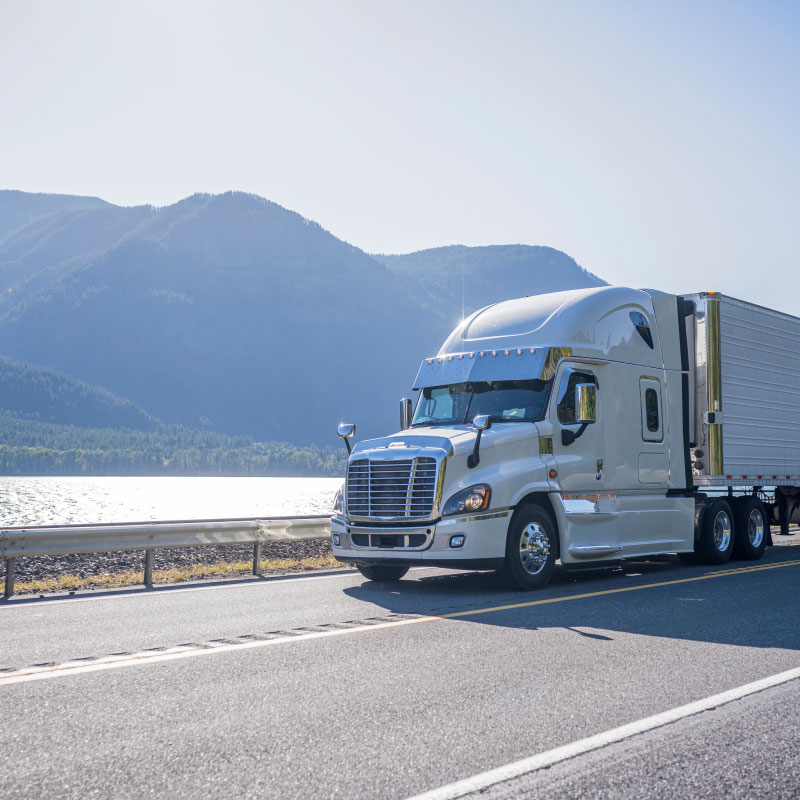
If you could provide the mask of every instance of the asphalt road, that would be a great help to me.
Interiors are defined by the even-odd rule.
[[[173,797],[409,798],[772,675],[800,667],[800,535],[783,540],[759,562],[734,562],[721,568],[687,567],[672,558],[628,564],[623,572],[560,576],[545,590],[526,594],[505,592],[490,575],[414,569],[401,584],[371,584],[355,573],[41,599],[16,598],[0,606],[0,797]],[[800,715],[800,680],[794,680],[486,788],[480,797],[796,797],[800,792],[800,766],[795,739]]]

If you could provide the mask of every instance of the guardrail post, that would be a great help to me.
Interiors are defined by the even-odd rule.
[[[152,588],[153,584],[153,550],[148,548],[145,552],[144,577],[144,585],[149,588]]]
[[[262,545],[260,541],[259,541],[254,544],[253,565],[253,574],[256,576],[261,576],[261,549]]]
[[[6,571],[5,580],[4,597],[9,598],[13,595],[15,576],[15,558],[6,558]]]

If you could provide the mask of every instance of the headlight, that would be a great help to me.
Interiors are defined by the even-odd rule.
[[[334,499],[333,510],[334,513],[344,513],[344,493],[345,485],[343,484],[337,492]]]
[[[484,510],[489,506],[491,495],[491,489],[489,485],[485,484],[479,484],[461,491],[452,496],[445,505],[443,512],[443,516],[451,515],[466,512],[472,512]]]

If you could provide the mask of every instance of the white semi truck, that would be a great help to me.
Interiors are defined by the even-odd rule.
[[[680,296],[649,290],[607,287],[531,296],[490,305],[466,318],[445,341],[437,355],[423,360],[413,387],[419,394],[412,417],[412,400],[401,401],[401,431],[351,446],[354,424],[338,426],[350,452],[345,485],[337,497],[331,528],[334,555],[374,580],[399,580],[411,566],[500,570],[514,588],[531,589],[546,585],[558,560],[566,570],[605,568],[626,559],[673,552],[686,561],[722,564],[732,557],[758,560],[771,540],[770,523],[780,524],[782,533],[800,517],[800,319],[711,292]]]

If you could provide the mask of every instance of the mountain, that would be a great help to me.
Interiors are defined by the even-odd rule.
[[[0,356],[0,411],[19,418],[63,425],[102,428],[122,428],[140,431],[153,431],[159,422],[134,404],[98,387],[92,386],[50,369],[18,363]]]
[[[166,423],[294,443],[335,444],[335,425],[343,419],[357,422],[359,438],[397,428],[397,399],[407,393],[421,358],[434,352],[461,316],[462,288],[467,311],[500,299],[549,290],[603,283],[563,254],[545,247],[445,248],[406,255],[372,257],[296,213],[256,196],[233,192],[220,195],[194,195],[168,207],[119,207],[91,198],[57,198],[48,204],[40,197],[0,191],[0,208],[10,211],[0,231],[0,351],[11,358],[45,366],[108,389]]]

